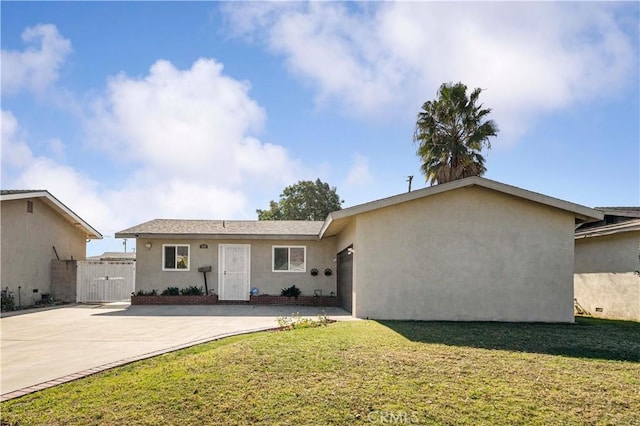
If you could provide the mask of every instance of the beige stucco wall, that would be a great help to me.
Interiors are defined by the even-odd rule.
[[[640,321],[640,277],[632,272],[624,273],[583,273],[574,275],[574,291],[577,302],[591,315],[598,317]]]
[[[350,219],[348,223],[344,227],[337,236],[336,252],[340,252],[351,245],[357,245],[356,238],[356,217]]]
[[[212,272],[206,274],[209,290],[219,294],[218,283],[218,244],[249,244],[251,248],[251,265],[250,288],[258,287],[260,294],[279,295],[282,289],[295,284],[301,290],[303,295],[314,295],[314,290],[319,289],[324,296],[336,291],[336,281],[334,257],[336,240],[332,238],[320,241],[244,240],[214,240],[210,239],[186,240],[165,240],[137,238],[136,243],[136,290],[150,291],[155,288],[159,293],[171,285],[181,288],[193,285],[204,288],[203,274],[197,271],[202,266],[212,266]],[[306,272],[272,272],[272,248],[275,245],[307,246]],[[190,271],[162,271],[162,244],[190,244]],[[333,275],[326,277],[323,272],[325,268],[331,268]],[[311,276],[310,271],[314,268],[319,270],[318,276]],[[207,244],[208,249],[200,249],[200,244]],[[152,243],[151,249],[146,248],[147,241]]]
[[[573,322],[573,242],[574,216],[570,213],[479,187],[467,187],[370,212],[357,217],[355,259],[357,270],[357,299],[354,305],[354,316],[380,319],[524,321]]]
[[[575,297],[579,304],[593,316],[608,318],[633,320],[640,321],[640,277],[633,273],[640,268],[638,261],[638,256],[640,248],[640,231],[633,231],[603,236],[580,239],[575,240],[575,264],[574,287]]]
[[[640,231],[632,231],[603,236],[575,239],[575,273],[617,273],[632,272],[640,268],[638,256],[640,248]]]
[[[1,274],[1,287],[13,291],[17,304],[18,300],[18,287],[20,286],[21,302],[23,306],[34,304],[34,298],[39,300],[42,293],[51,293],[51,261],[57,258],[52,247],[55,247],[60,258],[82,260],[86,259],[86,242],[84,234],[43,202],[34,197],[33,202],[33,213],[27,213],[27,199],[2,201],[0,209],[1,223]],[[32,292],[37,289],[37,293]]]

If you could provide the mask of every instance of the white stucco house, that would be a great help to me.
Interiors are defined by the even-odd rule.
[[[635,272],[640,270],[640,207],[597,207],[605,216],[602,220],[582,224],[577,227],[575,234],[575,273],[574,277],[575,297],[578,304],[590,315],[609,318],[640,321],[640,275]]]
[[[0,257],[0,288],[14,295],[15,303],[24,306],[33,305],[51,294],[52,270],[52,260],[63,259],[85,260],[87,240],[103,238],[101,234],[46,190],[1,190],[0,195],[1,204],[0,211],[0,232],[1,236]]]
[[[213,281],[211,285],[221,300],[248,300],[251,288],[257,288],[262,293],[277,294],[294,283],[305,294],[336,294],[340,306],[360,318],[416,320],[560,322],[573,322],[574,229],[577,223],[603,219],[603,212],[480,177],[471,177],[359,205],[331,213],[322,222],[290,221],[153,220],[116,233],[116,238],[135,238],[137,250],[136,288],[146,290],[195,285],[202,281],[198,268],[211,265]]]

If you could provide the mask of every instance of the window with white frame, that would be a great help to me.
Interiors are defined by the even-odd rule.
[[[163,270],[168,271],[178,270],[179,271],[189,271],[189,257],[190,245],[175,245],[163,244]]]
[[[306,272],[306,246],[273,246],[272,267],[273,272]]]

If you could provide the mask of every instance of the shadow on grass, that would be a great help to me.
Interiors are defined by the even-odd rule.
[[[469,347],[523,352],[618,361],[640,362],[640,322],[607,320],[582,317],[576,317],[576,324],[516,323],[479,322],[431,322],[409,321],[377,321],[381,324],[391,329],[412,341]]]

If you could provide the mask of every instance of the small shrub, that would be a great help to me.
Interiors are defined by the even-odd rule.
[[[313,328],[317,327],[326,326],[330,323],[335,321],[327,318],[326,313],[318,316],[317,320],[310,318],[302,317],[299,312],[290,316],[281,317],[277,318],[277,322],[280,327],[284,330],[289,330],[307,328]]]
[[[157,291],[154,289],[150,291],[146,291],[141,289],[140,291],[139,289],[136,293],[137,296],[155,296],[157,295]]]
[[[299,295],[300,297],[301,291],[294,285],[290,286],[292,287],[286,288],[281,290],[281,296],[298,298]]]
[[[177,287],[168,287],[160,294],[163,296],[176,296],[180,294],[180,289]]]
[[[0,306],[0,312],[14,311],[16,308],[15,303],[15,299],[13,295],[8,293],[8,291],[4,290],[3,290],[0,297],[1,301]]]
[[[187,295],[200,296],[204,294],[202,287],[191,286],[180,290],[180,294],[185,296]]]

